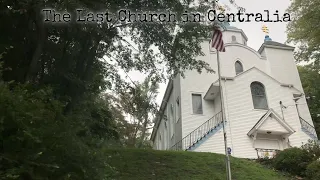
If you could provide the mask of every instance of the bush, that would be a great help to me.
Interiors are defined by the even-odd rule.
[[[313,159],[312,155],[305,150],[304,149],[296,148],[291,148],[289,149],[285,149],[284,151],[280,151],[274,158],[274,163],[273,163],[275,168],[282,171],[285,171],[294,175],[304,176],[305,175],[305,171],[308,165],[312,160]]]
[[[272,168],[273,166],[273,158],[270,158],[266,157],[264,158],[260,158],[255,161],[269,168]]]
[[[320,157],[320,146],[318,142],[314,140],[309,140],[309,142],[308,143],[303,145],[302,148],[303,149],[307,151],[308,153],[312,155],[314,160],[318,160]]]
[[[0,84],[0,179],[31,179],[35,180],[78,179],[102,180],[112,173],[112,169],[108,165],[104,154],[101,148],[94,146],[103,139],[99,136],[107,136],[109,125],[105,122],[111,117],[98,106],[85,107],[86,111],[80,114],[73,113],[67,116],[63,114],[63,105],[59,102],[53,99],[52,91],[48,88],[35,91],[30,91],[24,86],[19,85],[10,89],[5,83]]]
[[[311,180],[319,180],[320,178],[320,161],[315,161],[313,162],[307,166],[306,173],[306,177]]]

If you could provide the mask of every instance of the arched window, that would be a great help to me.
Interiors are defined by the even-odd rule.
[[[243,72],[243,67],[241,62],[240,61],[236,61],[235,63],[235,67],[236,75],[237,75],[242,72]]]
[[[268,109],[268,107],[266,95],[264,85],[259,82],[252,82],[250,88],[251,88],[251,92],[253,101],[254,109]]]

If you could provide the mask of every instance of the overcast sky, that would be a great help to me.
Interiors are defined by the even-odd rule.
[[[258,50],[264,40],[265,33],[263,33],[261,29],[264,24],[269,28],[269,35],[272,40],[278,42],[283,43],[287,40],[286,27],[287,23],[281,22],[266,23],[264,22],[256,22],[252,21],[250,22],[239,22],[231,23],[231,25],[236,27],[242,29],[247,36],[248,37],[248,41],[247,45],[251,47],[256,50]],[[264,18],[266,18],[266,14],[263,10],[269,10],[270,14],[270,19],[274,19],[277,18],[273,15],[277,9],[281,18],[282,14],[283,15],[290,4],[290,0],[236,0],[237,5],[245,8],[247,13],[262,13]],[[161,84],[159,90],[160,92],[157,98],[158,105],[160,105],[166,88],[166,84]],[[135,81],[142,80],[144,76],[136,72],[129,73],[131,78]],[[220,0],[220,3],[229,5],[229,0]],[[236,13],[235,8],[232,12]],[[232,8],[232,6],[229,7]]]

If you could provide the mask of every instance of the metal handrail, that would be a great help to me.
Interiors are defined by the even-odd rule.
[[[208,133],[219,125],[222,121],[222,112],[220,111],[208,120],[201,125],[186,136],[175,144],[168,150],[186,150],[188,149],[200,140],[205,137]]]
[[[281,151],[278,149],[269,149],[259,148],[255,148],[255,150],[256,150],[260,151],[258,150],[265,152],[270,152],[277,151]]]
[[[309,132],[311,134],[316,137],[317,137],[317,134],[315,129],[314,126],[313,126],[305,120],[303,118],[299,117],[300,118],[300,122],[302,127],[303,128]]]

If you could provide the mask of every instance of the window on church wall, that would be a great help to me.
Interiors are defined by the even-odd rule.
[[[268,107],[266,95],[265,89],[263,85],[259,82],[253,82],[250,87],[251,89],[252,96],[254,109],[268,109]]]
[[[170,117],[173,121],[174,119],[174,109],[173,104],[171,104],[170,109]]]
[[[237,37],[233,35],[231,38],[232,38],[232,42],[234,43],[237,42],[236,38]]]
[[[176,122],[178,122],[180,118],[180,102],[179,97],[177,97],[176,102]]]
[[[166,114],[166,111],[163,116],[163,118],[166,122],[168,119],[168,118]]]
[[[174,132],[174,121],[175,123],[174,116],[174,108],[173,104],[170,104],[170,120],[169,118],[170,124],[170,135],[173,136]]]
[[[202,103],[202,99],[201,94],[192,94],[192,102],[193,114],[203,114]]]
[[[236,61],[235,63],[235,67],[236,75],[237,75],[242,72],[243,72],[243,66],[241,62],[240,61]]]

